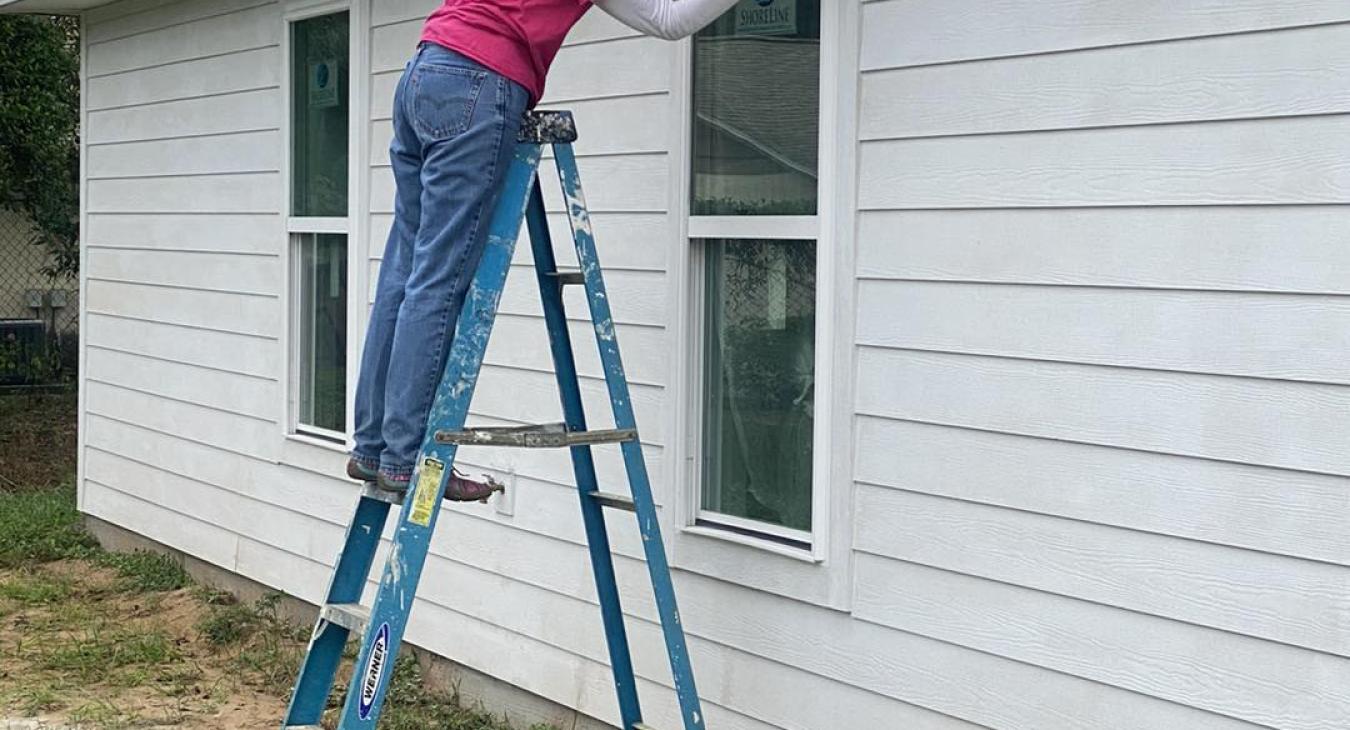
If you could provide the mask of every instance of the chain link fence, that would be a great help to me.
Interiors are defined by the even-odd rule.
[[[20,213],[0,208],[0,388],[54,385],[73,381],[78,361],[78,287],[75,281],[49,274],[50,257],[45,248],[34,244],[36,235],[31,223]]]

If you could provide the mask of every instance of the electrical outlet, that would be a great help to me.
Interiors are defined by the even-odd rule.
[[[44,291],[36,289],[27,289],[24,293],[25,306],[32,309],[42,309],[44,306]]]
[[[68,291],[61,289],[53,289],[49,291],[50,306],[54,309],[60,309],[68,306]]]

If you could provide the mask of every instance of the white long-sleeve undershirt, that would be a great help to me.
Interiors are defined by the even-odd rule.
[[[737,0],[593,0],[594,4],[627,26],[644,34],[670,40],[682,38],[693,34],[714,20],[736,4]]]

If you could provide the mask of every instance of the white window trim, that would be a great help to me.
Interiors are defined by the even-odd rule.
[[[692,40],[684,39],[673,56],[669,209],[674,241],[668,258],[670,315],[667,330],[672,352],[689,353],[671,360],[668,418],[671,509],[664,511],[663,525],[671,536],[672,564],[679,568],[832,608],[847,609],[851,602],[853,399],[857,129],[859,82],[860,0],[821,2],[821,93],[818,215],[809,217],[775,216],[748,221],[740,216],[691,217],[689,204],[691,143]],[[816,424],[813,442],[813,521],[809,551],[774,540],[698,525],[702,394],[699,390],[702,324],[695,315],[703,286],[696,238],[757,238],[810,239],[817,240]]]
[[[687,238],[696,239],[743,238],[813,240],[819,239],[821,230],[818,216],[689,216]]]
[[[278,425],[282,443],[344,453],[352,447],[350,433],[354,418],[355,375],[367,318],[369,210],[368,191],[370,60],[370,0],[286,0],[281,16],[280,67],[280,96],[283,106],[280,142],[282,148],[281,161],[280,219],[281,263],[286,288],[279,303],[282,326],[281,397]],[[292,22],[343,11],[349,12],[349,88],[348,205],[347,217],[296,217],[290,215],[292,200],[291,140],[292,132],[290,44]],[[348,264],[346,416],[348,434],[298,424],[296,337],[299,330],[298,313],[292,305],[300,284],[294,264],[295,233],[339,233],[347,235],[347,260]]]

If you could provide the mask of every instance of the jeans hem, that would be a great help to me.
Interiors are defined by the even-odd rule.
[[[379,466],[379,456],[374,457],[366,456],[356,450],[352,450],[349,454],[350,458],[363,468],[373,471],[377,470]]]

